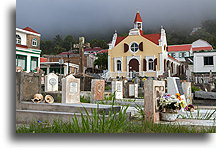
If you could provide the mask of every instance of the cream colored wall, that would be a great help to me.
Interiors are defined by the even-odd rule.
[[[141,67],[141,71],[143,71],[143,59],[147,56],[155,56],[156,59],[157,57],[157,68],[158,72],[160,70],[159,63],[159,53],[163,52],[162,51],[162,47],[159,46],[145,38],[141,36],[137,35],[135,36],[128,36],[123,40],[116,46],[113,48],[108,50],[108,55],[110,55],[111,60],[110,58],[111,63],[110,64],[110,72],[114,72],[114,62],[113,58],[116,57],[123,57],[123,63],[122,61],[123,67],[122,72],[127,72],[127,61],[126,57],[129,56],[141,56],[140,61]],[[130,44],[133,42],[137,42],[138,44],[142,42],[143,42],[143,51],[138,50],[136,53],[132,53],[130,50]],[[129,45],[129,49],[125,54],[124,51],[124,43],[128,44]],[[155,72],[151,73],[145,74],[151,76],[155,75]]]

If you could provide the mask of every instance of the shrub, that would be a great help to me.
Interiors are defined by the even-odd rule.
[[[192,93],[195,93],[195,91],[199,91],[202,90],[198,87],[194,86],[191,87]]]

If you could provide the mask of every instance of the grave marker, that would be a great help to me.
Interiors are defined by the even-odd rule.
[[[115,98],[118,99],[123,99],[123,81],[112,81],[112,93],[115,93]]]
[[[80,79],[75,78],[72,74],[64,78],[62,78],[62,103],[80,103]]]
[[[95,100],[93,101],[98,100],[103,100],[104,98],[105,81],[100,79],[92,79],[91,86],[91,90],[92,100]]]
[[[57,75],[53,73],[49,73],[49,74],[45,76],[45,92],[54,91],[58,91],[58,76]]]
[[[159,99],[165,92],[165,81],[152,80],[150,79],[151,80],[146,80],[144,84],[144,107],[145,119],[154,123],[155,122],[159,121],[159,114],[158,107],[157,103]]]

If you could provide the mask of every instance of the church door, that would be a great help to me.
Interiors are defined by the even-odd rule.
[[[139,72],[139,63],[137,59],[131,59],[129,62],[129,71],[132,72],[134,71]]]

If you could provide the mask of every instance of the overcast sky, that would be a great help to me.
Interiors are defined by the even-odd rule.
[[[21,28],[28,26],[41,33],[44,38],[48,38],[53,37],[58,34],[65,35],[69,34],[78,35],[86,35],[93,34],[96,36],[106,36],[107,34],[111,34],[116,30],[120,32],[125,29],[132,28],[135,15],[139,10],[143,21],[143,30],[155,28],[159,29],[162,24],[165,28],[177,24],[181,26],[199,26],[201,21],[209,19],[216,18],[216,0],[17,0],[16,7],[16,27]]]

